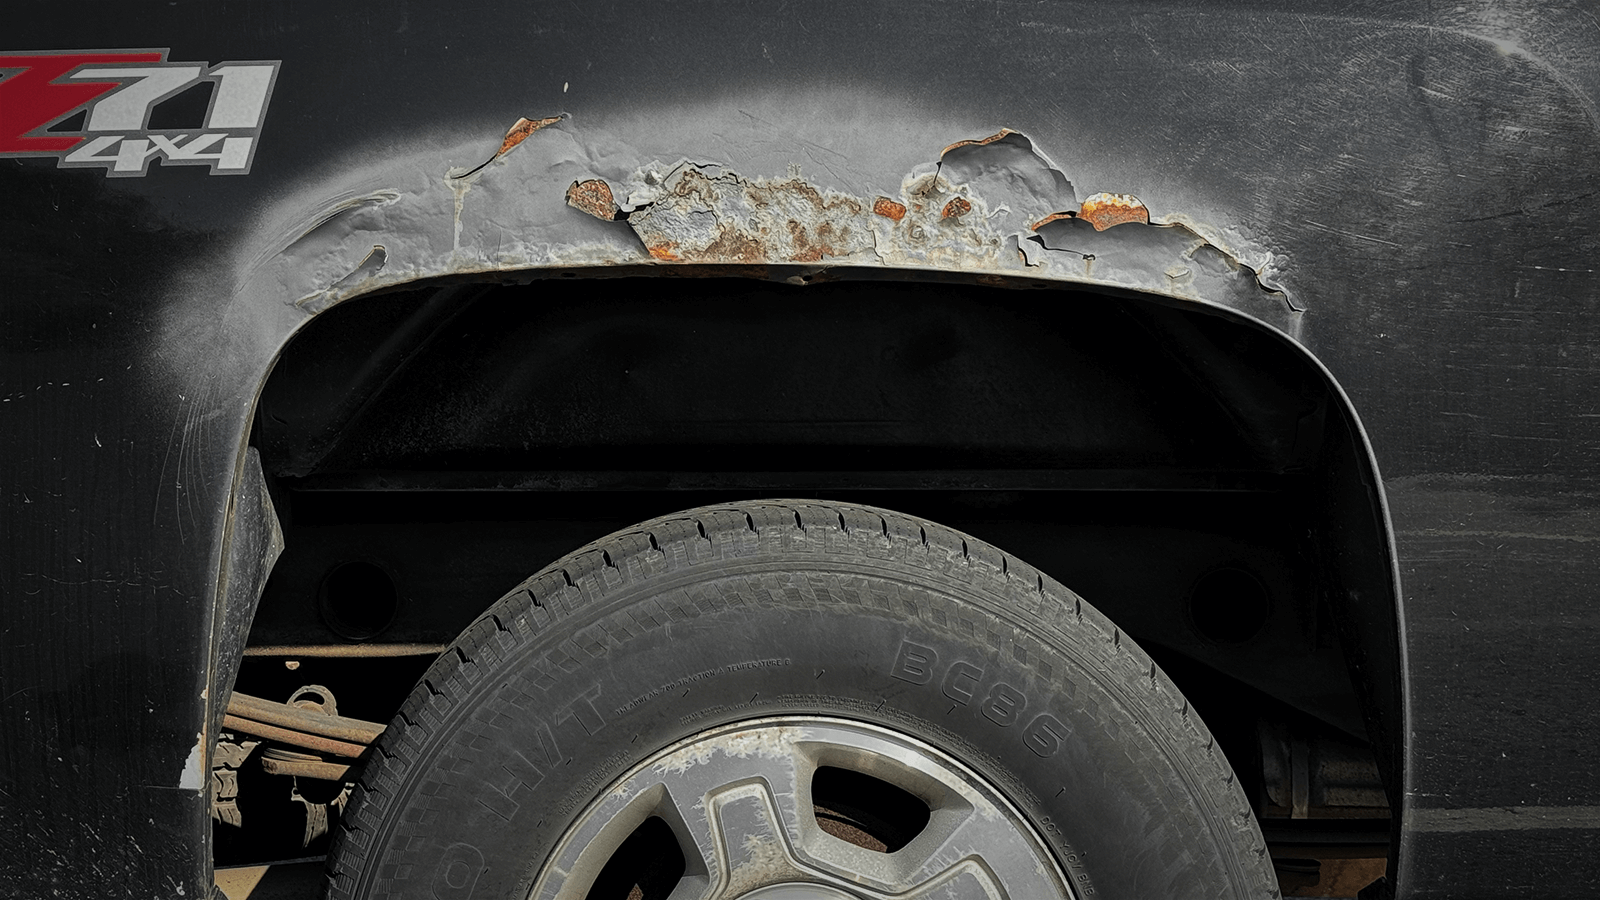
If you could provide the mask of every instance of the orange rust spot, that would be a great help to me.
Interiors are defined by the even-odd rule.
[[[808,232],[806,226],[793,219],[786,222],[792,248],[787,260],[794,262],[819,262],[828,257],[848,255],[848,245],[841,249],[841,242],[848,241],[850,230],[848,225],[835,226],[834,222],[826,221],[815,224],[814,232]]]
[[[824,257],[824,248],[813,243],[803,225],[794,219],[790,219],[786,224],[790,234],[790,240],[795,250],[789,256],[790,261],[801,262],[818,262]]]
[[[946,147],[941,153],[941,158],[945,155],[956,149],[967,146],[982,146],[1000,140],[1011,134],[1015,133],[1012,129],[1003,128],[996,133],[985,138],[959,141]]]
[[[661,244],[653,245],[646,248],[653,258],[664,261],[678,261],[682,259],[676,252],[677,242],[668,241]]]
[[[1149,224],[1148,210],[1140,200],[1132,195],[1124,194],[1097,193],[1083,201],[1079,215],[1091,224],[1099,232],[1116,225],[1134,222]]]
[[[906,206],[886,197],[879,197],[874,201],[872,209],[875,214],[897,221],[903,219],[907,212]]]
[[[1050,215],[1030,225],[1030,230],[1036,231],[1041,227],[1052,222],[1064,219],[1069,219],[1076,218],[1079,214],[1075,211],[1066,211],[1049,214]]]
[[[751,264],[757,264],[764,261],[764,249],[759,241],[736,228],[725,224],[720,227],[717,239],[700,252],[694,255],[697,260],[729,262],[733,261]]]
[[[602,220],[610,221],[614,219],[618,210],[613,194],[607,182],[598,179],[572,183],[567,192],[566,199],[569,205]]]
[[[531,120],[524,117],[519,119],[507,132],[500,147],[496,153],[496,157],[501,156],[518,145],[528,137],[539,130],[561,121],[560,115],[536,120]]]
[[[946,204],[941,211],[941,218],[950,218],[963,216],[972,211],[972,206],[970,202],[961,197],[954,197]]]

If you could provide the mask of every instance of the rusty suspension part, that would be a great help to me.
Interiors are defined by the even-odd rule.
[[[267,757],[261,759],[261,767],[269,774],[295,776],[340,782],[345,781],[351,768],[348,764],[314,760],[286,760]]]
[[[384,725],[290,706],[235,692],[230,698],[224,724],[227,728],[276,742],[352,759],[360,757],[384,730]]]
[[[384,658],[418,656],[436,656],[448,648],[447,644],[397,643],[393,644],[311,645],[268,645],[245,647],[244,657],[352,658]]]
[[[224,721],[225,728],[279,743],[352,759],[360,757],[368,747],[296,731],[226,714]]]

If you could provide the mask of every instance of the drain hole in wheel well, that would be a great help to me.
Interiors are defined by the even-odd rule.
[[[374,563],[358,560],[343,563],[333,568],[325,575],[319,588],[318,599],[322,617],[330,629],[346,640],[356,642],[369,640],[384,631],[395,619],[399,606],[399,596],[394,580],[387,571]]]
[[[820,829],[834,837],[874,851],[892,853],[909,844],[928,824],[931,812],[925,802],[905,790],[873,776],[842,768],[822,766],[813,775],[812,800]]]
[[[1187,612],[1193,627],[1204,639],[1215,644],[1236,645],[1247,642],[1265,628],[1271,612],[1271,598],[1261,581],[1248,571],[1238,567],[1229,566],[1209,571],[1196,581],[1187,600]]]
[[[686,873],[686,862],[676,836],[666,822],[660,817],[651,817],[640,824],[618,848],[600,872],[586,896],[587,900],[665,900]]]

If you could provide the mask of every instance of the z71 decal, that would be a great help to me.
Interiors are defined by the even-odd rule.
[[[199,62],[168,62],[166,50],[121,50],[113,51],[0,52],[0,156],[54,156],[60,167],[104,167],[109,177],[145,176],[152,160],[164,165],[207,165],[212,174],[247,174],[251,165],[280,62],[276,61],[223,62],[212,66]],[[210,84],[210,102],[200,128],[151,131],[148,126],[155,105],[204,84]]]

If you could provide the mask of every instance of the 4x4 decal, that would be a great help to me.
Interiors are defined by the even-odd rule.
[[[276,61],[225,62],[212,66],[199,62],[168,62],[166,50],[121,50],[113,51],[0,52],[0,156],[55,156],[60,167],[103,167],[111,178],[145,176],[152,159],[164,165],[208,165],[212,174],[246,174],[250,169],[280,62]],[[213,83],[210,104],[201,128],[151,131],[148,127],[151,110],[159,103],[204,82]],[[82,113],[82,127],[73,131],[49,130]]]

